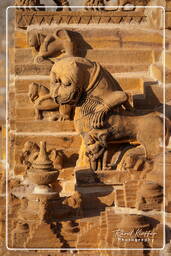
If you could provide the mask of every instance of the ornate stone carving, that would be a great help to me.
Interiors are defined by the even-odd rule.
[[[38,154],[40,150],[39,146],[35,143],[31,141],[29,141],[24,144],[24,145],[20,159],[21,163],[26,166],[26,169],[29,169],[31,166],[33,162],[38,156]]]
[[[53,65],[51,72],[51,95],[55,100],[59,104],[68,104],[81,107],[77,108],[78,112],[77,115],[79,119],[82,119],[82,124],[78,121],[77,123],[77,117],[75,119],[76,128],[81,132],[86,131],[83,127],[84,123],[87,129],[94,128],[99,128],[104,126],[104,119],[105,115],[111,111],[113,107],[118,106],[124,110],[124,108],[131,109],[131,107],[128,101],[128,96],[121,88],[117,81],[111,76],[109,72],[96,63],[83,58],[77,57],[71,57],[62,59]]]
[[[44,142],[40,142],[40,150],[37,157],[32,163],[31,167],[27,170],[27,174],[29,179],[32,183],[36,184],[35,188],[33,193],[36,194],[46,193],[47,194],[56,193],[52,191],[52,188],[48,185],[52,183],[57,179],[58,173],[54,168],[53,166],[53,162],[49,159],[48,153],[46,151],[46,143]]]
[[[37,143],[31,141],[27,141],[24,145],[20,159],[21,163],[26,166],[26,170],[29,170],[32,166],[33,162],[37,159],[40,152],[40,148],[37,144]],[[57,149],[53,149],[45,153],[48,154],[48,155],[50,159],[53,163],[54,168],[59,170],[63,168],[63,154],[59,151],[55,150]]]
[[[88,157],[90,162],[90,166],[93,171],[97,171],[101,170],[106,169],[107,165],[107,145],[106,141],[103,137],[103,134],[97,134],[99,135],[98,138],[92,134],[85,133],[83,136],[84,141],[86,146],[86,154]]]
[[[70,104],[76,106],[75,117],[75,124],[76,130],[85,138],[86,150],[93,170],[97,170],[99,164],[102,164],[102,162],[107,142],[127,139],[130,140],[136,140],[145,148],[145,156],[147,159],[151,159],[161,152],[160,142],[168,144],[168,139],[170,136],[170,124],[168,120],[166,122],[166,136],[163,141],[163,123],[164,117],[159,113],[155,112],[144,115],[138,115],[130,111],[131,107],[129,103],[127,94],[121,89],[119,85],[109,73],[98,64],[83,58],[73,57],[65,58],[54,64],[51,73],[51,94],[55,101],[60,104]],[[142,162],[137,164],[138,165],[142,165]],[[84,135],[88,132],[88,136]]]
[[[50,92],[48,88],[40,84],[35,83],[31,83],[29,86],[29,90],[28,95],[31,101],[34,105],[35,113],[35,119],[38,120],[45,118],[44,116],[47,111],[49,115],[48,119],[51,120],[60,120],[58,121],[70,120],[72,107],[69,105],[60,105],[54,102],[53,98],[50,96]]]
[[[53,33],[51,32],[47,32],[39,31],[34,29],[29,31],[28,32],[28,45],[33,48],[35,53],[34,62],[37,63],[53,63],[53,60],[50,58],[55,58],[60,55],[62,54],[63,58],[65,56],[74,56],[75,54],[75,47],[72,41],[68,31],[64,29],[56,29]]]
[[[40,1],[41,0],[15,0],[15,6],[28,6],[32,8],[19,8],[22,10],[29,10],[36,11],[37,9],[33,7],[36,6],[41,6]]]
[[[54,15],[54,12],[47,12],[42,14],[42,12],[30,12],[29,16],[25,14],[25,12],[19,10],[18,9],[16,13],[17,19],[17,26],[23,28],[34,24],[38,25],[47,24],[51,25],[52,24],[85,24],[89,25],[94,24],[107,24],[105,23],[114,24],[118,24],[127,22],[128,24],[131,23],[144,24],[144,22],[147,22],[147,17],[143,12],[139,11],[133,12],[129,12],[125,11],[124,14],[121,12],[116,13],[116,11],[97,11],[99,12],[92,11],[88,11],[84,12],[80,11],[73,12],[69,12],[61,11],[63,12],[58,12],[58,16],[57,18],[55,13]]]
[[[88,10],[86,11],[91,10],[101,10],[101,11],[105,9],[103,8],[99,8],[105,6],[105,2],[110,1],[108,0],[86,0],[84,6],[85,4],[85,10]],[[88,7],[90,8],[87,8]]]

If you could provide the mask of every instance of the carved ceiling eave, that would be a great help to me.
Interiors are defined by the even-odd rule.
[[[121,11],[86,11],[78,11],[74,12],[66,11],[59,12],[35,11],[24,11],[16,10],[16,21],[17,27],[26,27],[30,25],[32,25],[39,24],[37,25],[47,24],[51,25],[52,24],[101,24],[105,23],[114,24],[119,24],[123,22],[130,23],[143,23],[147,21],[147,17],[142,10],[140,11],[131,11],[127,12]]]

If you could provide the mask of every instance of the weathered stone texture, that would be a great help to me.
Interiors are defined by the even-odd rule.
[[[137,170],[130,169],[126,170],[108,170],[96,171],[96,178],[90,170],[88,159],[83,157],[82,161],[87,168],[76,168],[80,151],[81,139],[75,129],[73,120],[74,109],[70,120],[61,121],[49,121],[49,110],[45,113],[44,120],[36,120],[34,103],[30,101],[28,94],[30,84],[35,82],[50,89],[50,80],[49,75],[52,67],[51,63],[35,64],[32,50],[28,45],[27,33],[31,24],[36,24],[36,28],[51,29],[65,25],[66,29],[70,30],[77,45],[77,55],[99,63],[110,72],[124,90],[132,95],[133,105],[140,113],[154,109],[162,111],[163,95],[163,42],[162,27],[155,12],[153,25],[148,19],[148,13],[143,9],[136,8],[128,10],[124,9],[133,7],[125,5],[123,9],[117,9],[111,12],[106,11],[102,12],[93,10],[81,12],[66,11],[54,12],[41,11],[17,10],[16,17],[17,26],[14,34],[15,44],[15,61],[12,65],[12,73],[15,73],[15,82],[10,84],[9,93],[10,102],[9,107],[10,120],[9,135],[10,176],[9,187],[11,196],[9,198],[9,240],[8,247],[13,248],[63,248],[59,251],[11,251],[6,251],[3,241],[1,245],[0,254],[10,256],[32,255],[43,256],[54,256],[71,255],[64,248],[75,248],[72,252],[73,255],[118,256],[125,255],[142,256],[140,255],[159,256],[160,251],[142,251],[121,250],[121,248],[159,248],[163,246],[163,235],[162,202],[163,195],[159,188],[163,183],[162,157],[156,161],[156,165],[150,170],[144,168]],[[28,165],[21,158],[26,142],[32,142],[40,146],[40,141],[45,141],[47,145],[47,155],[52,157],[53,164],[60,159],[50,153],[54,149],[62,152],[62,167],[59,171],[57,179],[51,184],[51,188],[58,196],[52,198],[50,194],[45,195],[36,195],[32,193],[34,188],[27,181]],[[147,229],[158,234],[155,240],[146,242],[138,241],[120,241],[116,235],[116,229],[124,229],[128,232],[140,228]],[[166,222],[168,230],[167,241],[170,241],[170,219],[171,203],[169,183],[170,155],[168,154],[166,169]],[[170,102],[171,67],[170,60],[170,39],[169,32],[166,41],[166,102]],[[5,225],[5,198],[4,194],[5,178],[4,170],[2,170],[1,177],[2,183],[1,187],[2,195],[0,199],[0,208],[2,213],[0,217],[0,240],[4,241]],[[170,1],[166,1],[166,28],[170,30]],[[117,1],[120,5],[124,4],[147,5],[152,1],[138,1]],[[79,251],[78,248],[99,248],[98,251]],[[150,193],[157,193],[151,197],[144,193],[143,187],[148,187]],[[100,250],[103,248],[120,248],[120,251]],[[149,186],[149,182],[154,183],[154,187]]]

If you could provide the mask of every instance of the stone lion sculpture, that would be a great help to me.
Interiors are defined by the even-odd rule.
[[[149,159],[158,154],[161,149],[161,145],[163,142],[163,127],[164,117],[159,113],[155,112],[145,115],[137,115],[130,111],[131,107],[128,100],[128,95],[121,88],[115,79],[110,74],[110,73],[98,64],[84,58],[76,57],[68,57],[70,58],[61,59],[53,65],[51,72],[51,95],[58,104],[68,104],[76,106],[74,121],[76,130],[83,136],[86,132],[90,135],[96,133],[98,138],[100,133],[104,143],[113,140],[134,139],[139,141],[145,148],[146,157]],[[168,119],[166,125],[166,134],[165,141],[167,145],[170,135],[170,124]]]
[[[76,129],[81,133],[91,129],[92,128],[98,128],[103,127],[104,121],[104,116],[114,108],[123,109],[132,109],[128,101],[128,96],[122,89],[118,83],[111,75],[111,74],[97,63],[91,61],[84,58],[78,57],[68,57],[60,60],[53,65],[50,76],[51,78],[51,95],[58,104],[69,104],[75,106],[77,106],[75,116],[75,125]]]

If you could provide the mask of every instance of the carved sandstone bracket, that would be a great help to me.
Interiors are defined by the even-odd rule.
[[[30,99],[30,101],[34,104],[35,114],[35,118],[36,120],[47,119],[51,121],[60,120],[58,121],[70,120],[71,118],[72,107],[69,105],[63,105],[63,106],[56,103],[55,102],[51,96],[50,93],[49,89],[43,85],[35,83],[31,83],[29,86],[29,90],[28,95]]]
[[[49,63],[53,63],[55,58],[59,56],[74,56],[76,53],[76,47],[74,44],[68,31],[64,29],[56,29],[53,31],[32,29],[33,30],[28,31],[28,39],[27,39],[29,47],[32,47],[34,52],[34,62],[38,64],[41,63],[45,63],[43,64]]]

